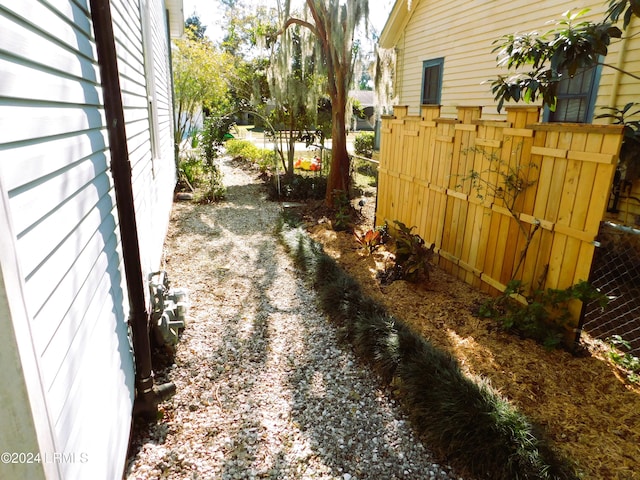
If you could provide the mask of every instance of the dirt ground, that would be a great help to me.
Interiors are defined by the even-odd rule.
[[[435,344],[453,353],[467,372],[489,378],[493,386],[509,399],[532,420],[543,428],[557,450],[577,464],[585,479],[620,480],[640,479],[640,388],[625,384],[623,377],[604,355],[601,346],[588,339],[584,340],[580,356],[561,350],[549,351],[532,341],[501,331],[495,321],[474,316],[473,311],[488,297],[435,267],[428,282],[418,286],[400,280],[384,286],[376,278],[376,272],[383,270],[386,262],[390,262],[389,253],[381,249],[368,256],[359,246],[351,233],[335,232],[319,205],[306,208],[304,217],[312,237],[360,283],[367,294]],[[372,226],[373,202],[367,202],[361,224],[355,228],[362,233]]]

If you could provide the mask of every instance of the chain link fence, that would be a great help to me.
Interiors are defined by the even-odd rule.
[[[593,337],[605,341],[614,335],[618,335],[632,346],[629,353],[640,356],[640,230],[618,225],[605,221],[601,226],[591,271],[590,283],[610,298],[607,308],[601,309],[596,302],[590,303],[585,306],[583,321],[583,330]]]

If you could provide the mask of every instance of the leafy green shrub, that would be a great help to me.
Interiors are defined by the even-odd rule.
[[[295,201],[312,199],[316,200],[324,198],[326,191],[326,178],[321,176],[309,176],[296,174],[291,176],[283,175],[275,175],[270,178],[267,187],[267,195],[270,200],[291,200]]]
[[[356,172],[361,175],[365,177],[372,177],[366,182],[372,186],[377,186],[378,170],[378,164],[372,161],[368,161],[358,158],[353,158],[352,163]]]
[[[213,161],[218,157],[221,149],[229,133],[230,128],[234,125],[234,121],[229,116],[222,116],[216,117],[212,116],[206,118],[201,133],[201,146],[204,156],[205,162],[209,165],[213,165]]]
[[[206,168],[199,156],[190,153],[186,158],[179,161],[179,173],[184,176],[184,178],[190,186],[196,188],[202,185],[206,180]]]
[[[561,345],[566,331],[565,327],[571,318],[571,314],[568,307],[568,302],[572,300],[580,300],[584,302],[597,300],[604,306],[606,302],[606,298],[587,282],[583,281],[566,289],[557,289],[537,290],[529,297],[524,297],[525,288],[520,280],[513,280],[507,283],[505,291],[499,296],[486,302],[480,307],[479,314],[484,317],[497,319],[505,329],[514,331],[524,337],[533,339],[541,343],[548,348],[555,348]],[[513,297],[526,298],[527,303],[523,304]]]
[[[225,142],[226,153],[232,157],[241,157],[250,161],[256,161],[260,156],[260,148],[250,141],[238,139],[230,139]]]
[[[277,160],[277,156],[274,151],[267,149],[260,148],[251,142],[246,140],[234,139],[230,139],[225,142],[226,153],[233,158],[240,158],[246,161],[257,164],[260,171],[263,173],[272,168]]]
[[[629,342],[625,340],[619,335],[614,335],[606,340],[610,347],[607,354],[610,359],[625,372],[627,379],[630,383],[640,383],[640,359],[627,352],[621,352],[620,349],[630,350],[631,346]]]
[[[474,476],[496,480],[528,479],[573,480],[578,478],[566,461],[550,449],[539,430],[521,413],[485,381],[477,377],[465,375],[456,360],[449,354],[438,349],[399,320],[387,313],[383,307],[365,295],[356,281],[342,270],[333,259],[324,253],[321,246],[309,238],[302,228],[282,228],[279,233],[281,240],[294,259],[297,266],[317,291],[320,305],[338,327],[343,339],[351,343],[357,353],[379,373],[382,380],[394,388],[394,392],[408,412],[416,431],[445,457],[469,470]]]
[[[344,191],[334,191],[334,209],[335,207],[333,227],[335,231],[344,231],[350,228],[352,221],[352,215],[353,209],[347,195]]]
[[[354,148],[355,154],[364,157],[368,158],[372,158],[374,149],[374,133],[370,132],[364,132],[356,134],[354,141]]]
[[[223,183],[222,174],[219,167],[216,163],[207,164],[204,160],[200,149],[198,149],[179,162],[179,177],[177,186],[178,190],[190,190],[197,191],[196,196],[196,200],[200,202],[213,202],[224,198],[226,192],[226,188]]]
[[[632,102],[625,105],[622,109],[615,107],[603,107],[603,109],[610,110],[612,113],[596,115],[596,118],[611,118],[613,124],[624,125],[623,131],[624,135],[619,157],[620,161],[620,165],[624,166],[626,171],[624,180],[628,182],[633,182],[640,177],[640,120],[633,120],[640,112],[640,103],[634,103]]]
[[[207,168],[209,177],[207,187],[203,194],[197,200],[203,203],[208,203],[218,201],[222,199],[226,196],[226,188],[223,183],[222,173],[218,165],[213,164]]]
[[[274,168],[278,160],[278,156],[274,151],[266,149],[260,149],[261,153],[260,158],[256,162],[261,173],[264,173]]]
[[[199,196],[198,200],[201,202],[212,202],[224,198],[226,191],[222,179],[222,173],[215,161],[218,157],[222,146],[228,135],[229,130],[234,123],[230,117],[224,116],[215,117],[211,116],[206,119],[202,130],[200,134],[201,138],[200,146],[198,150],[201,152],[200,159],[204,172],[202,176],[205,180],[200,183],[204,190]]]
[[[423,239],[419,235],[411,233],[416,226],[408,227],[403,223],[398,220],[394,221],[396,228],[387,228],[388,234],[394,243],[395,262],[391,270],[386,271],[381,274],[381,278],[384,282],[389,283],[395,280],[403,279],[412,282],[419,282],[429,278],[429,274],[434,246],[427,248]]]

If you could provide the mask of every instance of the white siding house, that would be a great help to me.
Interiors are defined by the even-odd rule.
[[[163,241],[167,229],[175,179],[175,170],[169,36],[182,34],[182,0],[0,0],[0,332],[0,452],[30,453],[0,463],[0,479],[121,479],[126,457],[136,386],[133,348],[129,328],[130,298],[123,256],[122,233],[119,227],[124,216],[133,216],[136,220],[142,277],[159,269]],[[110,5],[128,153],[135,210],[119,211],[112,166],[112,148],[105,104],[105,80],[98,56],[95,28],[95,5]]]

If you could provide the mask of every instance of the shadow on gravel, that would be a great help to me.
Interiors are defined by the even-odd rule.
[[[175,397],[162,407],[165,416],[156,424],[135,423],[128,459],[129,466],[144,444],[165,445],[165,451],[157,464],[148,466],[165,478],[213,478],[209,474],[195,475],[202,463],[216,472],[215,478],[227,479],[272,478],[314,478],[309,465],[321,470],[316,477],[353,478],[419,478],[423,472],[415,469],[415,465],[424,466],[427,452],[412,445],[408,452],[406,434],[397,434],[404,421],[394,418],[388,399],[382,404],[375,377],[355,364],[355,358],[338,345],[336,331],[308,300],[313,298],[302,282],[279,278],[279,268],[292,269],[291,262],[273,234],[273,215],[262,214],[263,190],[258,184],[228,186],[227,200],[217,205],[180,205],[174,210],[171,235],[177,243],[182,236],[190,239],[189,248],[174,258],[169,255],[170,277],[192,292],[197,284],[200,300],[206,295],[210,311],[201,309],[197,324],[188,324],[183,341],[177,345],[179,364],[158,372],[158,376],[175,381],[179,389]],[[252,267],[239,272],[215,267],[226,264],[237,244],[254,243],[255,255],[245,252]],[[195,257],[211,263],[211,281],[206,283],[181,269]],[[301,431],[275,429],[276,438],[267,438],[267,422],[293,425]],[[288,375],[271,383],[272,362],[276,362]],[[190,398],[180,394],[180,385],[195,384],[199,389]],[[185,453],[182,442],[192,441],[202,450]],[[197,425],[198,435],[191,437],[183,431]],[[180,355],[181,349],[191,349],[192,342],[200,342],[191,352]],[[287,301],[281,302],[278,293],[286,294]],[[277,332],[288,319],[293,323]],[[212,301],[216,285],[221,289]]]

